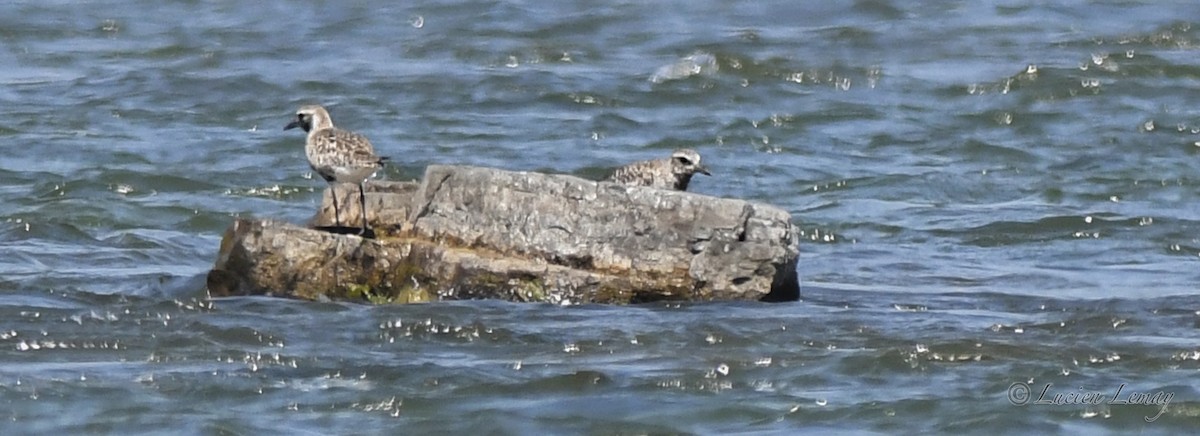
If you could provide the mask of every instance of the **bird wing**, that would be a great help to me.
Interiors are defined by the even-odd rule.
[[[651,186],[654,184],[654,176],[653,172],[648,170],[653,166],[653,161],[643,161],[633,163],[617,169],[605,180],[628,185]]]
[[[375,155],[371,142],[363,135],[353,132],[336,128],[326,130],[319,135],[315,150],[316,154],[328,156],[337,155],[346,160],[343,164],[354,166],[377,166],[381,164],[382,158]]]

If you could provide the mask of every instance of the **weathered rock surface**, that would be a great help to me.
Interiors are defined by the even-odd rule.
[[[379,236],[376,240],[336,234],[273,221],[237,220],[226,233],[216,265],[209,276],[209,290],[216,295],[271,294],[313,299],[328,297],[410,302],[438,299],[495,298],[519,301],[623,303],[664,300],[795,300],[800,295],[797,274],[798,236],[787,212],[768,205],[696,194],[590,181],[576,177],[459,166],[429,166],[422,183],[388,182],[367,184],[368,220]],[[358,225],[358,190],[350,185],[325,194],[325,201],[311,223],[315,226],[332,226],[331,195],[339,195],[342,225]]]
[[[402,223],[407,219],[413,196],[420,187],[420,183],[413,181],[409,182],[399,181],[369,181],[365,186],[368,219],[368,223],[382,223],[395,224]],[[349,227],[359,227],[361,217],[361,208],[359,200],[359,191],[355,185],[347,184],[339,184],[324,191],[322,204],[308,224],[313,227],[331,227],[336,225],[331,195],[338,195],[339,215],[341,225]]]

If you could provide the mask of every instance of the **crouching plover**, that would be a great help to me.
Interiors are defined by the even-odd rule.
[[[386,157],[376,156],[369,140],[363,135],[335,127],[327,110],[320,105],[307,105],[299,108],[295,120],[285,126],[284,130],[300,127],[307,133],[305,153],[311,168],[333,187],[335,183],[353,183],[359,185],[362,222],[361,235],[367,235],[367,217],[363,182],[381,168]],[[331,190],[335,215],[335,224],[341,228],[336,191]]]
[[[701,163],[701,158],[696,151],[689,149],[676,149],[669,158],[658,159],[636,162],[620,168],[605,180],[626,185],[641,186],[647,186],[662,189],[685,191],[693,175],[697,173],[711,175],[707,169]]]

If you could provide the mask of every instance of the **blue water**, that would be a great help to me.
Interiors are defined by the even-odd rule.
[[[1184,2],[807,2],[282,2],[10,2],[0,5],[0,335],[0,428],[6,434],[83,433],[257,434],[262,433],[788,433],[799,431],[1025,433],[1093,431],[1179,433],[1200,425],[1200,344],[1200,99],[1200,3]],[[203,283],[225,228],[239,215],[302,221],[312,215],[325,184],[304,163],[300,134],[281,131],[299,105],[324,103],[340,126],[366,134],[395,163],[379,176],[393,180],[417,179],[429,163],[454,163],[601,177],[614,167],[686,146],[697,149],[715,175],[692,180],[692,192],[771,203],[790,211],[804,234],[799,267],[802,301],[782,304],[723,303],[569,307],[484,301],[388,306],[259,298],[209,299]],[[1105,396],[1102,404],[1038,404],[1041,392]],[[1147,406],[1123,404],[1133,392],[1169,402]],[[1034,393],[1022,407],[1008,397],[1016,385]]]

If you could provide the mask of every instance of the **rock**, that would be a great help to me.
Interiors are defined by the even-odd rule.
[[[364,185],[368,214],[368,223],[401,223],[406,220],[413,195],[421,185],[415,182],[369,181]],[[361,210],[357,186],[350,184],[337,184],[324,191],[322,203],[317,212],[309,222],[310,227],[331,227],[335,225],[332,200],[331,195],[338,195],[339,216],[344,227],[358,227],[361,219]]]
[[[768,205],[689,193],[590,181],[575,177],[462,166],[429,166],[422,183],[368,183],[368,219],[378,236],[377,240],[319,231],[274,221],[238,219],[225,234],[216,265],[209,276],[209,289],[215,295],[273,294],[303,298],[365,298],[374,302],[482,298],[561,303],[627,303],[666,300],[745,300],[790,301],[800,297],[797,274],[798,236],[787,212]],[[359,214],[356,187],[343,185],[336,190],[342,209],[342,224],[356,225]],[[311,224],[324,227],[332,224],[330,193]]]

